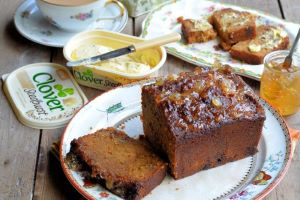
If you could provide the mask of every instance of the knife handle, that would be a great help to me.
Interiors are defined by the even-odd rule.
[[[142,50],[153,47],[160,46],[170,43],[179,41],[181,39],[181,35],[179,33],[175,33],[175,32],[173,33],[159,37],[158,37],[154,39],[146,40],[142,42],[134,44],[136,51],[141,50]]]

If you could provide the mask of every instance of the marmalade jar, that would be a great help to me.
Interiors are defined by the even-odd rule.
[[[296,113],[300,105],[300,54],[295,52],[293,56],[293,61],[291,67],[287,69],[283,68],[283,63],[289,51],[285,50],[280,51],[275,51],[267,55],[264,60],[264,69],[261,81],[260,93],[261,97],[274,107],[279,111],[281,115],[285,116],[290,115]]]

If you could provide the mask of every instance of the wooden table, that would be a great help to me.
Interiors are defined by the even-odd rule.
[[[51,130],[37,130],[26,127],[19,123],[6,99],[1,89],[0,96],[0,199],[47,199],[51,200],[74,199],[84,199],[72,187],[65,177],[61,169],[60,164],[49,152],[51,144],[60,138],[63,128]],[[8,73],[24,65],[36,62],[52,62],[65,64],[65,60],[62,55],[62,49],[52,48],[47,47],[36,44],[22,37],[16,30],[12,22],[14,11],[22,0],[0,0],[0,25],[1,29],[0,48],[0,74]],[[261,10],[294,22],[300,23],[300,4],[299,0],[224,0],[224,1]],[[298,145],[290,168],[286,176],[275,190],[271,192],[266,199],[270,200],[281,199],[295,200],[299,199],[300,193],[300,145]],[[159,73],[164,74],[178,72],[185,70],[192,70],[194,66],[169,55],[168,60]],[[132,35],[138,35],[141,31],[141,24],[145,16],[135,18],[130,18],[126,27],[122,32]],[[289,125],[293,128],[300,129],[300,110],[297,114],[286,118]],[[100,91],[88,88],[82,87],[89,99],[102,93]],[[259,88],[259,83],[248,79],[245,79],[257,92]]]

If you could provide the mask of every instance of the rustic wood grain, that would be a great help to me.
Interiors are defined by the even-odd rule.
[[[30,199],[32,196],[36,163],[36,158],[39,141],[40,131],[25,127],[18,122],[6,98],[1,90],[0,95],[0,170],[0,199]],[[21,0],[12,1],[0,0],[1,9],[0,18],[0,28],[1,32],[0,43],[0,74],[8,73],[21,66],[35,62],[42,62],[49,61],[50,57],[50,53],[49,49],[33,43],[25,39],[18,34],[12,22],[14,12]],[[1,81],[0,86],[2,88],[3,85]]]
[[[284,17],[286,19],[289,21],[296,22],[294,23],[300,24],[300,4],[299,0],[281,0],[280,2],[280,6],[281,5]]]
[[[276,16],[280,18],[282,17],[281,13],[280,12],[280,8],[277,0],[263,0],[265,1],[257,0],[220,0],[220,2],[227,3],[244,7],[252,9],[254,9],[262,11]]]
[[[294,200],[299,199],[300,189],[300,183],[299,179],[300,175],[300,145],[298,145],[295,150],[295,154],[293,158],[292,163],[288,172],[283,180],[280,184],[276,189],[275,192],[276,190],[277,199],[281,199]],[[290,21],[300,24],[300,4],[299,0],[280,0],[280,3],[282,10],[283,17],[287,20]],[[294,115],[285,118],[288,123],[289,126],[296,129],[300,130],[300,111],[298,111],[298,113]]]
[[[52,143],[60,138],[63,129],[47,130],[40,131],[25,127],[18,122],[9,105],[2,91],[0,93],[0,153],[0,199],[53,199],[57,200],[70,199],[83,199],[70,184],[64,175],[61,169],[60,164],[49,152]],[[11,20],[14,12],[21,0],[10,1],[0,0],[0,4],[2,9],[0,15],[0,25],[2,32],[2,36],[0,39],[0,75],[9,72],[18,67],[27,64],[35,62],[46,62],[50,61],[65,64],[61,49],[50,48],[35,44],[25,39],[17,33]],[[300,7],[299,0],[281,0],[279,5],[277,0],[221,0],[224,2],[261,10],[282,18],[280,7],[281,4],[283,14],[288,20],[300,23]],[[267,196],[266,200],[294,200],[299,199],[300,191],[300,146],[298,146],[289,171],[286,176],[276,189]],[[168,60],[158,74],[163,75],[193,70],[194,66],[172,56],[168,55]],[[130,20],[123,32],[132,35],[139,35],[141,31],[141,24],[145,17],[145,15]],[[300,111],[296,114],[285,119],[291,127],[300,129]],[[82,88],[89,99],[102,93],[101,91],[85,87]],[[258,92],[259,86],[258,82],[245,78],[245,81]]]
[[[58,200],[73,199],[71,200],[83,199],[81,195],[73,188],[64,175],[61,168],[60,164],[49,152],[51,148],[52,143],[60,139],[61,133],[62,135],[64,128],[60,129],[48,130],[43,130],[41,140],[37,170],[36,180],[34,194],[34,199],[39,200],[39,199],[48,200]],[[52,62],[59,63],[65,65],[66,61],[63,56],[62,49],[54,49],[52,56]],[[101,94],[102,91],[82,86],[81,87],[89,100]],[[131,35],[133,34],[133,19],[129,17],[129,20],[126,26],[122,32]]]
[[[78,200],[82,198],[80,194],[73,188],[65,176],[61,168],[60,163],[53,155],[50,151],[51,146],[53,142],[58,141],[60,137],[64,130],[64,128],[59,129],[49,130],[43,130],[41,140],[38,161],[37,169],[35,186],[33,199],[38,200],[42,199],[46,199],[53,200],[51,199],[60,200],[64,200],[71,199]]]

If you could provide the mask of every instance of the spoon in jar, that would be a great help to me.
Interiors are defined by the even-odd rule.
[[[298,31],[298,32],[293,44],[288,56],[285,59],[283,64],[283,68],[287,69],[291,67],[293,54],[295,50],[300,37],[300,27]]]

